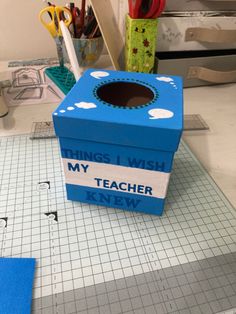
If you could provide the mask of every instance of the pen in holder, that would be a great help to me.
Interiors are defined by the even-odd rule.
[[[157,33],[157,26],[158,22],[157,18],[143,19],[139,18],[137,19],[131,18],[127,13],[126,20],[126,26],[125,49],[125,67],[126,71],[137,72],[152,73],[154,69],[155,57],[155,53]]]

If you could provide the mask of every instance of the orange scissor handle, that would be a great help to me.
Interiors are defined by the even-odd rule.
[[[49,6],[40,11],[39,16],[41,22],[50,33],[53,37],[62,36],[62,33],[59,24],[60,20],[63,20],[67,28],[71,24],[72,20],[72,15],[69,9],[59,6]],[[47,13],[50,17],[50,21],[48,23],[48,16],[46,20],[46,17]]]

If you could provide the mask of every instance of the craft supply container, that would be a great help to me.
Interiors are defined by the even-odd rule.
[[[134,19],[127,15],[126,18],[126,25],[125,48],[125,67],[126,71],[149,73],[151,73],[154,71],[155,57],[155,53],[157,33],[157,29],[158,19]]]
[[[103,48],[104,43],[103,38],[102,36],[94,38],[87,39],[89,38],[72,38],[72,40],[74,47],[76,56],[80,67],[88,67],[92,65],[98,60],[101,55]],[[65,57],[65,62],[69,62],[68,54],[67,53],[64,42],[63,43],[63,53]]]
[[[182,81],[181,77],[116,71],[108,71],[91,69],[86,71],[65,98],[53,114],[55,132],[59,138],[62,161],[64,169],[67,196],[69,200],[95,204],[105,206],[160,215],[163,211],[174,155],[178,147],[183,128],[183,100]]]

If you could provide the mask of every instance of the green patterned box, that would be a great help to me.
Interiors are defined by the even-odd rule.
[[[126,27],[125,50],[125,67],[126,71],[137,72],[152,73],[154,69],[155,55],[156,42],[157,34],[157,27],[158,19],[132,19],[128,14],[126,17]]]

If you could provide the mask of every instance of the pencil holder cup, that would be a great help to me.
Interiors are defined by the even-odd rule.
[[[103,49],[103,40],[102,36],[98,37],[89,39],[77,38],[72,38],[73,43],[78,62],[80,67],[88,67],[94,64],[99,58]],[[64,42],[63,44],[63,51],[65,62],[69,62],[69,60],[67,52],[65,46]]]
[[[118,71],[88,69],[80,78],[53,114],[55,131],[59,139],[68,199],[87,203],[161,215],[163,211],[174,155],[178,148],[183,126],[183,96],[182,81],[181,77]]]
[[[137,72],[152,73],[154,69],[155,57],[155,53],[157,33],[157,29],[158,19],[132,19],[128,14],[126,17],[126,26],[125,49],[125,67],[126,71]]]

